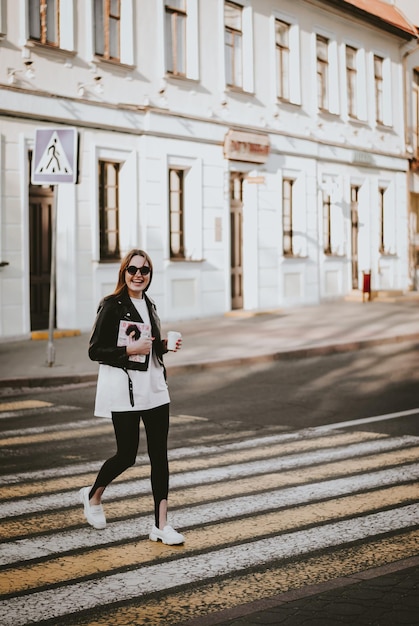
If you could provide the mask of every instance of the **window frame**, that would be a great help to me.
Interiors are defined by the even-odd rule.
[[[291,60],[290,38],[291,32],[291,24],[280,18],[275,18],[274,24],[275,28],[275,51],[276,73],[276,84],[277,98],[283,101],[290,102],[291,98],[290,72]],[[277,26],[281,25],[285,27],[282,32],[286,31],[286,42],[277,41],[280,37]],[[284,70],[284,65],[286,66],[285,71]]]
[[[295,179],[290,177],[284,177],[282,181],[282,248],[284,257],[290,257],[294,256],[293,217],[293,195]],[[287,244],[285,239],[289,240]]]
[[[379,250],[380,254],[384,254],[385,252],[385,197],[386,188],[380,186],[378,190],[379,194]]]
[[[373,54],[374,85],[375,111],[375,121],[377,124],[384,125],[384,58],[377,54]],[[379,61],[380,72],[377,72],[377,67]]]
[[[378,235],[379,239],[378,251],[383,256],[396,256],[397,242],[397,219],[395,207],[394,186],[388,183],[390,181],[381,180],[378,186]]]
[[[332,245],[332,212],[331,210],[332,206],[331,195],[326,191],[322,191],[322,205],[323,227],[323,251],[325,255],[330,256],[333,254]]]
[[[358,49],[346,43],[345,48],[345,58],[346,80],[347,106],[347,113],[350,118],[357,119],[359,118],[358,109],[358,74],[357,61]],[[349,63],[348,54],[349,50],[352,54],[352,64]]]
[[[226,83],[227,87],[239,90],[243,90],[244,79],[243,72],[243,6],[229,0],[224,1],[224,49],[225,69]],[[227,6],[240,12],[240,29],[235,28],[226,24],[226,10]],[[229,68],[228,60],[230,55],[226,53],[230,50],[231,54],[231,64]],[[240,53],[240,58],[236,64],[237,56],[236,50],[238,49]],[[237,65],[239,65],[239,72],[240,76],[237,82]],[[227,42],[227,36],[231,37],[231,42]],[[236,49],[236,40],[239,44]],[[229,82],[230,76],[231,74],[231,82]]]
[[[166,55],[165,62],[166,72],[172,76],[187,77],[187,24],[188,26],[187,0],[183,0],[184,5],[183,9],[172,5],[170,0],[166,0],[164,5],[165,15]],[[178,25],[179,20],[182,27],[182,34],[183,38],[182,49],[182,63],[178,63],[179,56],[178,52],[179,48],[178,41]],[[170,19],[170,38],[168,31],[169,27],[168,18]],[[183,70],[179,69],[180,65],[182,66]]]
[[[328,112],[329,110],[330,99],[329,86],[330,63],[329,52],[329,45],[330,41],[327,37],[317,33],[316,36],[316,60],[317,94],[317,105],[319,110]],[[326,53],[324,58],[321,57],[319,53],[319,44],[322,44],[323,49]]]
[[[186,260],[185,243],[185,169],[181,167],[171,166],[170,164],[168,172],[168,207],[169,219],[168,223],[169,239],[169,254],[170,260]],[[174,189],[172,185],[172,174],[176,175],[179,182],[178,188]],[[176,194],[177,200],[177,210],[174,210],[174,204],[172,200],[174,194]],[[178,227],[174,229],[174,215],[178,216]],[[177,246],[178,250],[175,251],[174,238],[177,237],[179,241]]]
[[[6,35],[7,30],[6,17],[6,13],[5,0],[0,0],[0,40],[4,38]]]
[[[120,208],[119,203],[120,189],[119,178],[121,162],[103,158],[98,158],[98,202],[99,224],[99,258],[100,262],[113,262],[120,259]],[[113,166],[115,170],[115,177],[116,181],[114,186],[115,202],[115,206],[110,209],[107,204],[108,193],[107,192],[110,186],[108,183],[108,174],[106,170],[108,166]],[[115,252],[111,253],[108,240],[108,234],[110,230],[108,227],[108,213],[111,209],[115,211],[115,227],[112,231],[115,235],[116,242],[115,247]]]
[[[419,159],[419,72],[416,68],[413,71],[413,86],[412,105],[413,139],[414,144],[413,146],[415,159]]]
[[[295,20],[293,16],[279,11],[274,11],[270,17],[270,51],[269,76],[271,99],[275,107],[283,103],[300,106],[301,104],[301,74],[300,51],[300,35],[299,24]],[[288,64],[288,99],[280,97],[279,73],[276,43],[276,26],[278,21],[288,26],[288,47],[289,51]]]
[[[122,8],[120,0],[94,0],[93,8],[94,46],[94,53],[97,57],[106,61],[110,61],[120,63],[122,58],[121,39]],[[112,3],[117,2],[118,9],[117,13],[112,13]],[[116,26],[116,42],[112,39],[112,26]],[[102,5],[100,16],[97,15],[97,9],[98,4]],[[117,50],[117,57],[113,52],[113,45]],[[103,45],[103,52],[98,51]],[[97,30],[101,28],[100,32]]]
[[[28,20],[28,34],[29,40],[37,43],[41,45],[53,48],[60,48],[60,0],[53,0],[54,4],[53,8],[54,12],[54,39],[48,39],[48,31],[51,35],[51,28],[49,20],[48,11],[51,5],[48,5],[48,0],[38,0],[39,4],[39,7],[34,6],[33,0],[27,0]],[[34,33],[33,29],[35,18],[39,15],[39,35]]]

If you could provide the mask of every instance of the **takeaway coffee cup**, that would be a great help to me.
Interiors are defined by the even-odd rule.
[[[167,335],[167,348],[169,351],[173,351],[176,349],[176,345],[177,341],[181,338],[181,333],[176,331],[169,331]]]

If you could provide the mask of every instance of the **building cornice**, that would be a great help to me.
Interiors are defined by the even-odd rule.
[[[342,144],[326,139],[315,138],[307,134],[292,134],[288,131],[269,127],[257,127],[238,124],[219,119],[195,116],[165,109],[124,104],[114,104],[77,98],[71,98],[49,93],[0,85],[0,116],[21,120],[29,120],[40,126],[62,125],[95,130],[107,130],[139,137],[150,136],[168,139],[178,139],[223,146],[226,133],[230,130],[241,132],[265,134],[271,138],[272,153],[280,154],[286,152],[304,155],[310,158],[318,158],[325,161],[332,160],[349,163],[355,163],[353,156],[355,152],[365,154],[365,159],[357,162],[359,166],[407,171],[408,167],[409,155],[373,149],[348,143]],[[289,139],[297,142],[298,146],[290,152]],[[191,123],[187,125],[188,131],[185,137],[185,118]],[[388,159],[392,161],[392,167],[383,164]]]

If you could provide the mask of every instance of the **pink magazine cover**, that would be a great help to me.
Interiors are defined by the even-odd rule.
[[[118,335],[117,346],[127,346],[131,341],[135,341],[142,337],[151,337],[151,328],[149,324],[127,320],[121,320],[120,322]],[[146,363],[146,355],[129,355],[129,360],[141,363]]]

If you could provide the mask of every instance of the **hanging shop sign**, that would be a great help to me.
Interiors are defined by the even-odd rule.
[[[254,163],[265,163],[269,155],[270,149],[269,137],[265,134],[257,133],[250,133],[242,131],[229,130],[225,136],[224,147],[224,152],[225,158],[232,160],[249,162]]]

